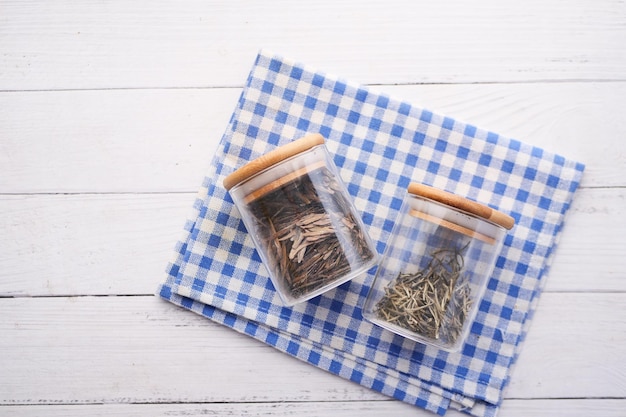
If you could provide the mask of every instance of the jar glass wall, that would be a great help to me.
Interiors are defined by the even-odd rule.
[[[450,351],[459,350],[466,337],[502,246],[507,227],[512,227],[512,218],[460,197],[424,186],[412,184],[405,198],[384,255],[364,305],[363,312],[364,317],[374,323],[405,337]],[[491,215],[492,219],[488,220],[480,215]]]
[[[234,180],[225,182],[277,291],[287,306],[310,299],[355,277],[373,267],[378,259],[375,247],[370,239],[329,154],[320,135],[312,135],[301,139],[267,154],[236,171]]]

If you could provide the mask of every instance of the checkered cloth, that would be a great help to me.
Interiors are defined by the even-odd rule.
[[[543,285],[551,253],[585,166],[523,143],[414,106],[266,52],[259,53],[200,192],[159,292],[161,297],[264,342],[313,365],[387,395],[443,415],[450,406],[480,417],[495,415]],[[379,253],[383,253],[409,181],[422,182],[486,204],[513,216],[517,224],[508,234],[467,341],[459,353],[449,353],[405,339],[363,320],[360,306],[373,279],[374,270],[318,297],[290,308],[283,306],[223,183],[224,177],[248,161],[310,132],[321,132]]]

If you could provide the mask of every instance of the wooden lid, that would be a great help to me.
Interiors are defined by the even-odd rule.
[[[267,184],[245,196],[244,201],[246,204],[274,190],[303,175],[325,166],[325,162],[323,160],[303,167],[294,171]]]
[[[319,133],[307,135],[290,143],[277,148],[255,159],[244,165],[226,177],[223,181],[224,187],[228,190],[239,183],[253,176],[277,163],[307,150],[315,146],[324,144],[324,137]]]
[[[482,218],[508,229],[512,228],[514,224],[514,219],[510,216],[489,207],[473,201],[445,191],[421,184],[415,183],[410,183],[408,187],[408,192],[417,196],[419,196],[451,206]]]
[[[412,216],[437,224],[439,224],[447,228],[466,235],[471,237],[476,238],[484,242],[492,245],[496,242],[495,238],[486,235],[466,227],[426,213],[419,211],[415,209],[411,209],[409,213]]]

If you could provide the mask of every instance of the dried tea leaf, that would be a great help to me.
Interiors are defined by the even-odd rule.
[[[269,261],[276,276],[284,278],[293,296],[298,296],[320,288],[340,278],[351,271],[352,266],[368,261],[374,256],[351,211],[351,205],[340,191],[339,184],[327,169],[323,168],[304,175],[250,202],[249,206],[260,227],[260,237],[269,253]],[[267,224],[267,231],[262,227]]]
[[[464,261],[461,250],[444,248],[434,251],[431,259],[426,268],[415,273],[400,273],[385,289],[385,293],[376,306],[376,313],[381,319],[432,339],[437,339],[449,344],[453,343],[461,333],[465,319],[471,307],[471,290],[466,277],[462,272]]]

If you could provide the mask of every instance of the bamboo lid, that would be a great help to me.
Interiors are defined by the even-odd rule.
[[[456,208],[485,219],[507,229],[511,229],[515,222],[512,217],[489,207],[457,195],[422,184],[414,183],[410,183],[408,187],[408,192],[415,195],[427,198],[431,200],[445,204]]]
[[[315,146],[324,144],[324,137],[319,133],[307,135],[290,143],[277,148],[249,162],[227,176],[223,181],[224,186],[228,191],[234,186],[243,181],[276,164],[284,160],[307,150]]]
[[[303,175],[311,172],[321,167],[325,166],[325,161],[317,161],[317,162],[303,167],[292,172],[272,182],[267,184],[245,196],[244,201],[245,203],[249,203],[266,194],[274,190]]]

